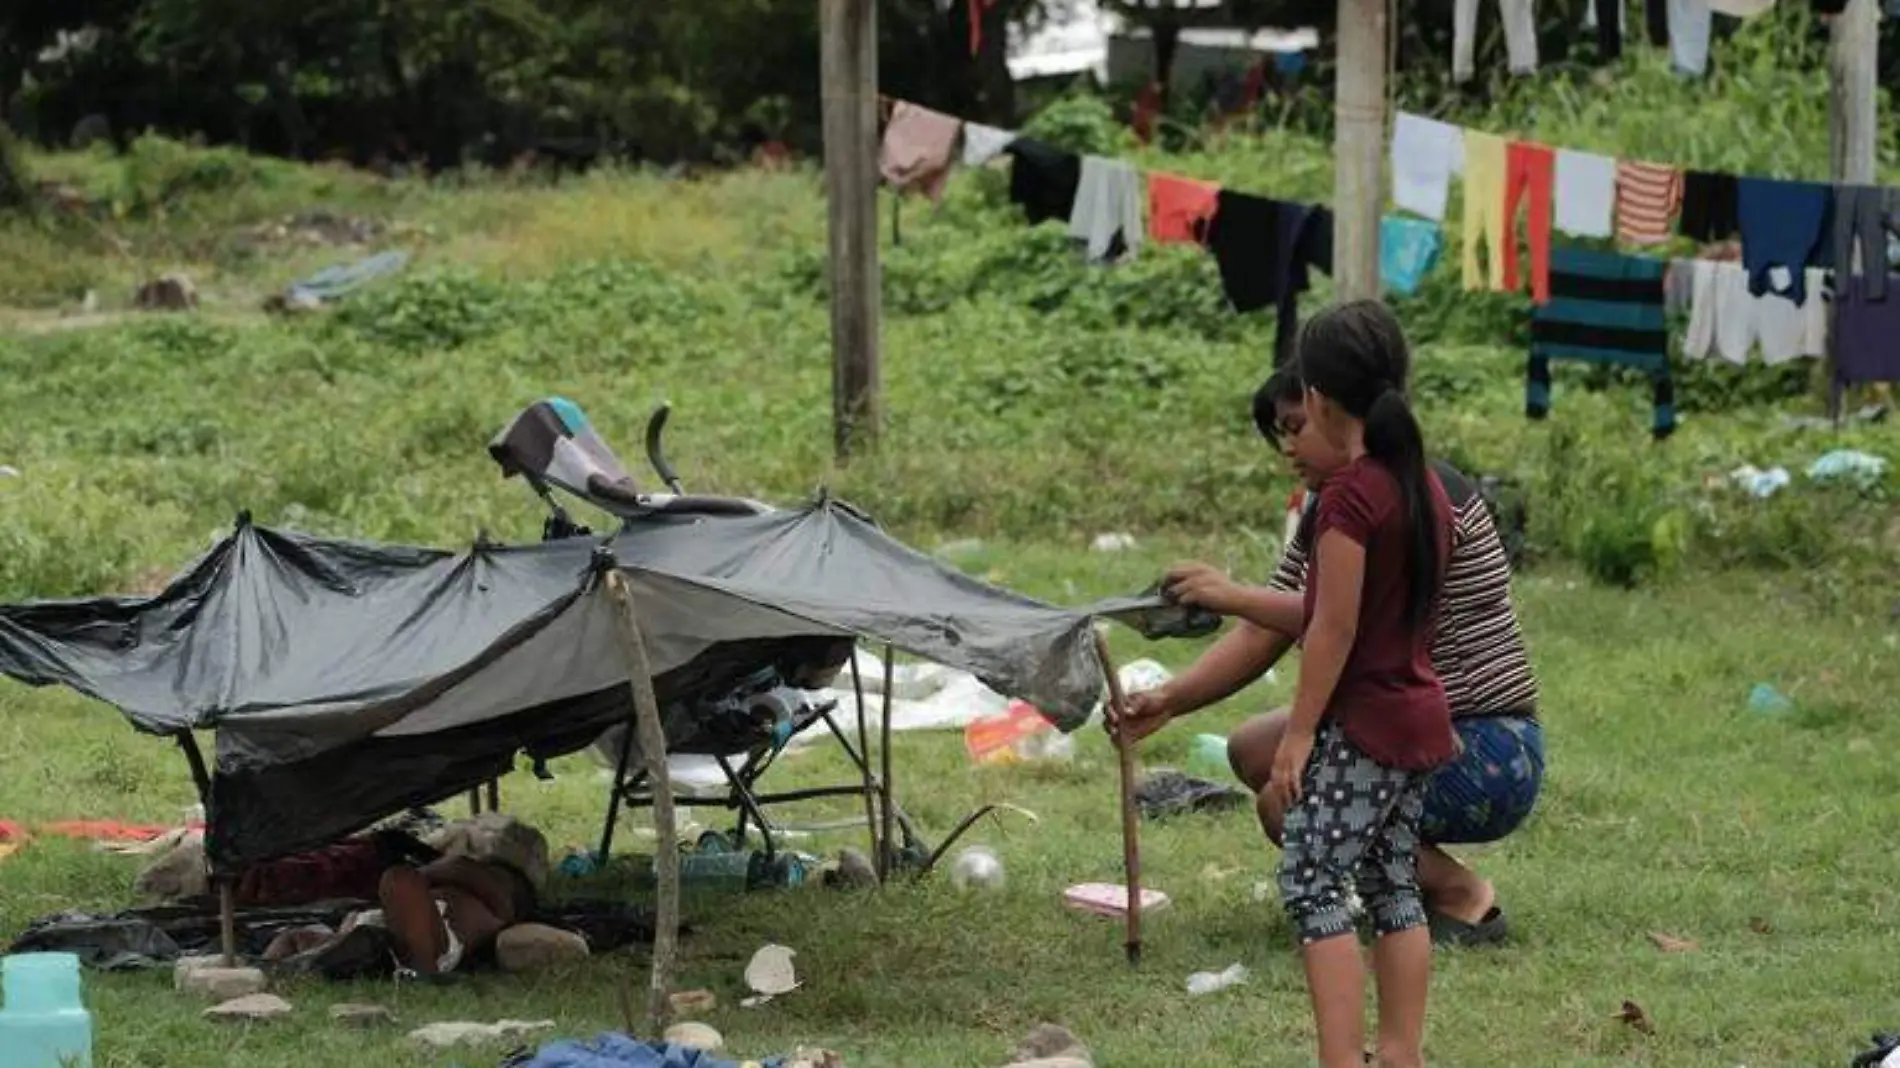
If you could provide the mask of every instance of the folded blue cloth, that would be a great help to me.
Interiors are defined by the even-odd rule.
[[[640,1042],[618,1032],[605,1032],[588,1041],[564,1040],[544,1045],[530,1060],[514,1062],[507,1068],[739,1068],[738,1064],[696,1049],[663,1042]],[[782,1058],[762,1062],[765,1068],[781,1068]]]

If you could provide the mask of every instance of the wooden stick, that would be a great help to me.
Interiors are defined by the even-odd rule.
[[[219,878],[221,948],[222,952],[222,965],[226,968],[235,968],[237,964],[235,910],[235,878],[228,876]]]
[[[892,734],[892,714],[894,679],[894,648],[888,642],[884,648],[884,671],[880,757],[882,770],[881,776],[882,824],[880,833],[881,855],[885,858],[880,865],[880,884],[895,873],[897,860],[894,820]]]
[[[657,842],[655,935],[647,1010],[650,1033],[658,1034],[665,1025],[677,952],[680,902],[680,865],[674,807],[666,766],[667,744],[647,653],[630,584],[618,567],[606,572],[606,588],[620,610],[616,613],[626,648],[635,725],[649,783]]]
[[[1141,892],[1138,813],[1135,796],[1133,744],[1117,729],[1114,734],[1118,751],[1121,811],[1127,898],[1125,947],[1130,966],[1139,966],[1141,951]],[[1109,694],[1107,716],[1111,724],[1118,725],[1124,716],[1126,705],[1120,682],[1105,637],[1098,629],[1094,635],[1095,646],[1107,683]]]
[[[857,713],[858,740],[863,776],[864,798],[867,831],[870,841],[870,856],[882,879],[881,863],[882,849],[876,807],[878,792],[876,780],[871,764],[872,760],[858,653],[854,642],[850,663]]]

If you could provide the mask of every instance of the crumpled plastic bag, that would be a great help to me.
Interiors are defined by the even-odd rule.
[[[1843,480],[1851,481],[1860,489],[1870,489],[1884,478],[1888,465],[1884,458],[1855,450],[1842,449],[1830,451],[1814,461],[1807,471],[1809,479],[1819,482]]]

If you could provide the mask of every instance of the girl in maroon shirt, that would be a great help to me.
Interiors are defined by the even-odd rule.
[[[1453,508],[1428,464],[1420,429],[1399,390],[1407,345],[1395,317],[1377,300],[1335,306],[1306,324],[1297,357],[1308,423],[1352,460],[1326,483],[1320,498],[1304,605],[1304,644],[1295,699],[1269,784],[1286,808],[1285,846],[1279,878],[1283,901],[1300,941],[1317,1027],[1321,1068],[1361,1066],[1364,1053],[1364,967],[1346,892],[1350,880],[1378,936],[1372,956],[1379,989],[1378,1063],[1385,1068],[1420,1068],[1431,948],[1416,873],[1419,822],[1430,770],[1453,758],[1456,745],[1445,691],[1428,657],[1433,620],[1451,543]]]

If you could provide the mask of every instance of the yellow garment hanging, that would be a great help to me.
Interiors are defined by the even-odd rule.
[[[1505,194],[1507,163],[1507,141],[1497,136],[1466,130],[1465,140],[1463,284],[1466,290],[1502,289],[1504,274],[1504,243],[1508,238],[1505,213]],[[1477,255],[1480,240],[1487,245],[1489,286]]]

